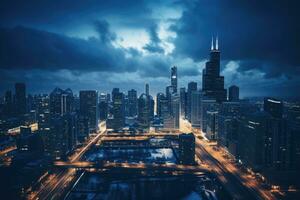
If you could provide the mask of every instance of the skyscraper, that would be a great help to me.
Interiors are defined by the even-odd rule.
[[[199,91],[192,91],[191,98],[191,125],[194,127],[201,127],[201,103],[202,93]]]
[[[131,117],[135,117],[137,114],[137,91],[133,89],[132,89],[128,91],[128,116]]]
[[[121,92],[115,92],[113,96],[113,129],[120,129],[124,128],[125,124],[125,98],[123,93]]]
[[[233,85],[229,87],[229,91],[228,94],[229,92],[228,98],[229,96],[229,101],[239,101],[239,87],[235,85]]]
[[[220,76],[220,52],[218,48],[218,37],[216,40],[216,44],[214,47],[213,40],[212,41],[211,51],[210,54],[210,58],[205,67],[203,70],[202,87],[203,95],[207,97],[215,99],[217,102],[221,102],[226,101],[227,98],[226,89],[224,89],[224,76]]]
[[[165,99],[165,95],[162,93],[157,93],[156,98],[156,112],[158,117],[161,117],[162,115],[162,100]]]
[[[85,91],[80,91],[80,114],[86,117],[87,117],[88,121],[89,132],[95,131],[97,128],[97,92],[94,90],[83,90]]]
[[[187,99],[187,107],[186,117],[190,122],[191,118],[191,96],[193,91],[197,91],[197,83],[195,82],[189,82],[188,84]]]
[[[178,83],[177,76],[177,67],[175,66],[174,65],[171,69],[171,85],[173,88],[173,92],[176,93],[177,93],[177,87]]]
[[[138,121],[139,127],[146,129],[150,127],[150,106],[149,97],[144,93],[142,94],[141,94],[138,100]]]
[[[190,133],[187,134],[185,133],[179,135],[179,160],[180,164],[187,164],[191,165],[195,164],[195,138],[194,134]]]
[[[120,92],[119,88],[113,88],[112,93],[112,103],[114,101],[115,95],[116,94]]]
[[[175,94],[172,94],[171,99],[171,114],[174,120],[174,129],[179,129],[180,127],[180,98],[178,94],[177,93],[173,93]]]
[[[50,94],[50,113],[53,115],[63,115],[67,113],[70,113],[73,109],[73,103],[74,99],[73,94],[71,89],[69,89],[63,90],[59,88],[55,88]]]
[[[4,106],[5,106],[4,109],[4,113],[6,117],[10,117],[13,113],[13,98],[12,91],[8,90],[10,91],[6,91],[5,93]]]
[[[180,88],[180,114],[182,118],[185,118],[186,111],[187,95],[186,90],[183,86],[183,88]]]
[[[280,119],[281,117],[282,119],[283,111],[283,102],[279,100],[272,98],[265,98],[264,101],[264,111],[270,114],[272,117]]]
[[[25,83],[16,83],[15,86],[15,107],[16,113],[17,115],[21,115],[26,113],[26,88]]]
[[[107,94],[103,93],[101,93],[99,97],[99,119],[101,120],[105,120],[107,119],[108,111],[108,105]]]

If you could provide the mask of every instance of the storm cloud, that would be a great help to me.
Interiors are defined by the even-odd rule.
[[[179,80],[179,86],[185,86],[190,81],[197,81],[201,86],[201,73],[209,54],[211,36],[218,37],[222,61],[222,73],[225,77],[225,85],[236,84],[241,86],[241,93],[247,95],[265,95],[271,95],[281,88],[285,88],[286,95],[293,95],[291,91],[300,81],[300,63],[299,56],[300,40],[299,36],[300,30],[298,9],[299,5],[298,1],[275,1],[265,0],[257,2],[248,2],[232,0],[219,1],[215,0],[198,0],[192,1],[170,0],[158,1],[116,0],[108,1],[96,0],[80,1],[76,2],[68,0],[56,1],[57,0],[35,1],[5,0],[0,3],[0,65],[1,91],[11,87],[15,81],[25,81],[31,90],[37,92],[50,90],[55,86],[71,87],[77,90],[85,88],[89,89],[109,90],[113,87],[126,85],[126,88],[143,88],[144,82],[149,82],[156,91],[164,91],[164,86],[169,84],[169,69],[174,65],[178,66]],[[253,82],[259,83],[259,87],[253,86]],[[44,84],[37,84],[40,80]]]

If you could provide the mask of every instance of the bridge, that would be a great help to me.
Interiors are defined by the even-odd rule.
[[[69,162],[58,161],[53,164],[58,167],[69,168],[91,169],[95,169],[99,170],[104,169],[121,169],[119,170],[126,169],[140,170],[161,171],[178,171],[190,173],[201,172],[205,173],[209,173],[212,171],[206,167],[204,167],[197,165],[190,165],[172,164],[142,163],[123,163],[101,162],[89,162],[87,161]]]

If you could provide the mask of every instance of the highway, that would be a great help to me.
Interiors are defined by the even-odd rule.
[[[204,139],[201,140],[197,137],[200,136],[194,132],[189,122],[185,120],[181,120],[181,130],[184,132],[193,132],[195,135],[196,156],[204,163],[211,167],[225,187],[230,193],[234,199],[248,199],[250,200],[255,199],[262,200],[260,199],[272,200],[276,199],[271,192],[262,188],[256,179],[247,174],[244,173],[232,163],[227,159],[223,158],[222,151],[215,151],[208,141]],[[203,138],[203,134],[200,130],[201,136]]]
[[[45,181],[47,182],[43,183],[42,182],[42,187],[37,191],[32,192],[28,197],[28,199],[46,199],[59,199],[59,196],[66,190],[64,190],[69,184],[69,183],[73,181],[75,177],[76,169],[72,168],[74,169],[59,169],[57,173],[51,176],[51,178]],[[70,162],[75,162],[79,160],[82,156],[91,146],[96,144],[103,134],[106,132],[105,123],[101,123],[101,127],[102,127],[101,131],[94,137],[89,140],[86,144],[75,152],[69,159]]]
[[[251,194],[251,196],[256,198],[250,198],[253,199],[261,199],[272,200],[276,199],[272,193],[268,190],[262,188],[258,181],[250,175],[243,172],[237,167],[227,159],[223,158],[222,151],[215,151],[212,146],[210,146],[208,142],[197,138],[196,141],[196,150],[197,156],[201,157],[205,156],[205,162],[208,162],[212,167],[218,173],[226,178],[231,181],[227,183],[233,183],[233,185],[228,188],[235,188],[239,187],[242,188],[246,188],[248,192],[246,193],[242,192],[242,194],[248,194],[247,197]]]
[[[54,163],[57,166],[63,167],[78,168],[93,168],[101,170],[104,169],[111,169],[111,168],[115,169],[119,168],[120,169],[132,169],[149,170],[176,171],[197,172],[211,172],[208,168],[198,165],[191,165],[173,164],[169,163],[165,164],[151,163],[129,163],[125,162],[119,163],[111,162],[97,163],[85,161],[71,162],[67,162],[59,161]]]

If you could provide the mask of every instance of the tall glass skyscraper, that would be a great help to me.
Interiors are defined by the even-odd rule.
[[[178,82],[177,77],[177,67],[175,66],[174,65],[171,69],[171,85],[173,88],[173,92],[176,93],[177,93]]]
[[[224,76],[220,76],[220,52],[218,48],[218,37],[216,40],[216,44],[214,45],[213,39],[210,54],[210,58],[205,67],[203,70],[202,89],[204,97],[205,96],[216,100],[217,102],[221,102],[226,101],[227,97],[226,89],[224,89]]]

